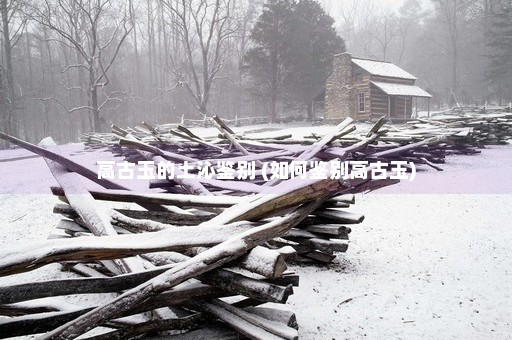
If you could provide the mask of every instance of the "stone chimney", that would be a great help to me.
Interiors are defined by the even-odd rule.
[[[342,53],[334,56],[333,65],[333,71],[326,81],[325,106],[325,120],[335,121],[339,121],[347,117],[353,116],[355,111],[355,101],[353,87],[351,54],[347,53]]]

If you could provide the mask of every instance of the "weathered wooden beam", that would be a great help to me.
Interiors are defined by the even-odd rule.
[[[140,272],[120,275],[112,277],[88,278],[48,280],[47,281],[35,282],[5,286],[0,286],[0,304],[9,304],[29,300],[55,296],[77,294],[106,293],[123,291],[131,288],[148,280],[165,271],[176,264],[170,264],[168,265]]]
[[[246,254],[244,254],[230,265],[235,271],[237,267],[250,271],[269,279],[275,279],[280,277],[283,275],[287,268],[285,260],[288,256],[280,252],[279,249],[270,249],[260,246],[256,246]],[[170,252],[161,252],[163,253],[151,254],[144,254],[143,257],[146,258],[156,265],[164,265],[175,262],[182,262],[189,259],[189,257],[182,254]],[[187,249],[187,252],[193,255],[196,255],[208,250],[208,248],[200,247]]]
[[[149,211],[122,209],[113,209],[116,211],[125,216],[136,219],[147,219],[162,223],[174,225],[187,226],[193,226],[209,220],[212,216],[204,215],[180,214],[169,212]],[[61,214],[66,217],[72,219],[78,218],[78,214],[67,204],[55,204],[53,211],[55,213]],[[117,224],[118,222],[114,220],[112,223]]]
[[[147,203],[193,207],[229,207],[242,201],[242,198],[234,196],[220,195],[216,195],[212,197],[198,196],[187,194],[171,194],[167,193],[161,194],[139,194],[122,190],[106,190],[97,189],[88,191],[95,199],[119,202]],[[63,194],[62,188],[56,187],[51,187],[52,193],[55,195],[59,196]]]
[[[72,172],[68,172],[64,166],[48,158],[44,158],[53,176],[62,187],[67,200],[72,208],[76,211],[89,230],[96,236],[112,236],[117,234],[110,222],[110,218],[104,211],[99,209],[94,199],[83,185],[78,175]],[[119,268],[120,272],[124,273],[143,270],[142,264],[135,258],[127,258],[114,261],[115,265]],[[57,154],[61,153],[53,140],[49,137],[42,140],[40,144],[44,149],[49,150]]]
[[[0,251],[0,256],[3,260],[0,264],[0,275],[8,275],[32,270],[50,263],[74,260],[104,260],[121,258],[151,252],[175,250],[174,251],[186,250],[191,247],[204,246],[214,246],[227,240],[234,235],[250,230],[253,225],[241,222],[227,225],[218,225],[204,226],[201,233],[197,233],[197,227],[180,227],[168,228],[164,231],[140,234],[116,236],[92,237],[39,241],[27,244],[6,247]]]

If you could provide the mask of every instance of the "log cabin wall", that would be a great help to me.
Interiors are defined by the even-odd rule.
[[[365,71],[354,65],[353,70],[353,74],[352,78],[354,81],[353,85],[354,91],[354,99],[353,116],[357,119],[369,119],[370,117],[372,108],[371,103],[371,87],[370,85],[371,75]],[[364,111],[360,111],[359,95],[364,94]]]
[[[372,86],[371,89],[371,110],[372,116],[387,116],[388,114],[388,95],[381,90],[374,86]]]

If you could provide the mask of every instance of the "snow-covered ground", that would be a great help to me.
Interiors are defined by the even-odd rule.
[[[328,268],[293,267],[301,276],[301,284],[289,301],[289,306],[297,313],[301,337],[305,339],[414,339],[418,338],[441,339],[512,339],[512,173],[512,146],[485,148],[480,156],[450,156],[443,172],[432,170],[419,172],[413,182],[405,182],[365,195],[358,195],[356,204],[350,209],[365,214],[366,218],[362,224],[353,226],[349,250]],[[56,200],[47,188],[55,183],[42,158],[27,158],[14,161],[1,161],[7,158],[24,156],[24,152],[14,155],[12,151],[2,151],[0,155],[0,246],[14,243],[45,238],[54,228],[59,218],[51,212]],[[18,276],[17,280],[45,279],[65,275],[59,272],[57,264]],[[86,158],[83,153],[76,153],[75,147],[69,146],[67,153]],[[12,283],[12,278],[0,278],[0,284]]]

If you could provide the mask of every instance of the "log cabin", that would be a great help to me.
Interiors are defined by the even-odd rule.
[[[338,121],[348,117],[358,120],[373,120],[384,116],[393,121],[404,121],[410,119],[413,112],[413,100],[419,98],[431,98],[430,94],[414,84],[417,78],[394,64],[389,62],[357,58],[352,57],[350,53],[342,53],[334,56],[333,65],[333,70],[326,80],[324,88],[313,98],[313,112],[315,117],[320,108],[323,108],[324,120],[329,121]]]

